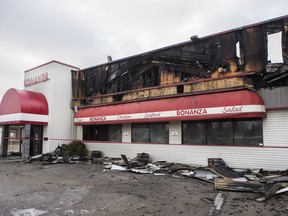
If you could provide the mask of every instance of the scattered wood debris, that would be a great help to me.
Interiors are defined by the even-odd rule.
[[[243,173],[230,168],[224,161],[223,159],[219,158],[209,158],[208,161],[209,169],[220,176],[222,178],[215,178],[214,181],[215,188],[219,190],[226,190],[235,191],[250,192],[259,193],[264,195],[256,200],[259,201],[264,201],[280,193],[284,193],[284,192],[288,191],[288,186],[280,183],[288,182],[288,178],[287,171],[268,171],[258,170],[258,172],[253,172],[249,170],[243,170]]]
[[[214,205],[212,207],[209,212],[209,216],[215,216],[219,214],[221,207],[224,201],[224,198],[222,197],[222,193],[218,193],[214,201]]]
[[[169,175],[176,178],[193,178],[214,184],[215,188],[218,190],[223,190],[258,193],[262,196],[255,200],[260,201],[265,201],[278,194],[288,192],[288,170],[280,171],[267,171],[260,169],[256,170],[244,169],[233,169],[228,166],[222,158],[208,158],[208,167],[200,167],[177,163],[173,163],[164,161],[149,162],[149,154],[145,153],[138,153],[135,158],[131,159],[127,158],[125,154],[121,154],[121,158],[103,158],[101,152],[98,151],[91,153],[91,158],[92,163],[99,163],[105,165],[105,169],[103,171],[111,170],[112,171],[133,172],[139,174],[152,174],[156,176],[160,176]],[[78,150],[73,149],[73,151],[67,152],[69,149],[67,144],[65,147],[66,153],[60,145],[52,152],[32,157],[30,161],[37,160],[43,161],[43,163],[61,163],[66,162],[73,163],[73,161],[83,158],[86,154],[86,150],[78,147]],[[220,210],[223,200],[216,204],[211,215]],[[77,151],[83,152],[77,155]]]
[[[256,170],[244,169],[233,169],[228,166],[222,158],[208,158],[208,167],[198,167],[185,164],[174,163],[170,163],[166,161],[157,161],[149,164],[149,155],[146,153],[138,153],[134,159],[130,160],[125,155],[121,155],[121,159],[111,161],[110,164],[118,164],[104,168],[119,171],[129,171],[140,174],[151,174],[158,176],[169,175],[176,178],[193,178],[214,184],[215,188],[218,190],[222,190],[258,193],[262,196],[256,200],[258,201],[264,201],[278,194],[283,193],[288,191],[288,171],[265,171],[261,169]],[[216,211],[217,209],[215,204],[215,206]]]

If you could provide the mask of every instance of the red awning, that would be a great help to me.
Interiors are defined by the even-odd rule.
[[[44,95],[40,93],[30,91],[13,89],[13,88],[7,91],[3,97],[0,106],[0,125],[15,124],[33,124],[48,125],[48,104],[46,99]]]
[[[238,90],[240,91],[235,91],[215,93],[164,99],[153,100],[113,105],[101,106],[92,108],[80,109],[75,115],[74,121],[76,125],[103,124],[131,123],[134,122],[148,122],[171,121],[196,120],[210,119],[239,118],[262,118],[266,116],[266,113],[264,103],[261,97],[254,92],[249,90]]]

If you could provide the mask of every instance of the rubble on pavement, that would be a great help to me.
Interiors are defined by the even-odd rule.
[[[77,143],[73,143],[71,149],[69,145],[59,146],[52,152],[35,156],[30,159],[30,161],[39,160],[46,164],[61,163],[73,163],[79,160],[89,160],[93,163],[102,164],[104,165],[104,171],[112,170],[110,171],[132,172],[138,174],[152,174],[156,176],[162,176],[166,175],[176,178],[192,178],[214,184],[215,189],[222,191],[225,190],[229,191],[250,192],[261,194],[257,201],[264,201],[269,199],[278,194],[288,192],[288,170],[280,171],[268,171],[260,169],[256,170],[246,169],[233,169],[228,166],[222,158],[208,158],[208,166],[206,167],[163,161],[150,162],[148,153],[138,153],[135,158],[131,159],[127,158],[125,154],[121,154],[119,158],[115,158],[103,157],[100,151],[91,152],[91,157],[88,157],[88,151],[86,148],[85,144]]]

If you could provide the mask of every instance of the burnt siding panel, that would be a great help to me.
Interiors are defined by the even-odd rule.
[[[211,56],[212,64],[216,66],[216,68],[218,67],[222,67],[230,69],[228,70],[233,72],[237,70],[237,65],[236,46],[237,40],[236,36],[236,32],[232,32],[234,33],[230,33],[222,35],[217,37],[211,38],[210,43],[211,41],[211,49],[212,51]]]
[[[172,48],[158,52],[151,54],[156,58],[174,62],[183,63],[194,63],[198,61],[201,62],[205,63],[209,63],[210,59],[210,48],[204,43],[198,43],[192,44],[193,43],[182,46]]]
[[[83,71],[85,78],[85,94],[86,98],[88,96],[106,93],[105,84],[107,77],[107,70],[104,69],[107,67],[100,67],[86,71]]]
[[[263,28],[262,26],[259,26],[251,28],[245,29],[241,31],[241,39],[240,43],[244,44],[243,45],[244,53],[244,59],[245,65],[244,67],[246,72],[259,72],[264,70],[267,62],[267,51],[265,48],[266,39],[267,35],[264,33]]]
[[[286,64],[288,64],[288,19],[285,19],[282,32],[282,48],[283,62]]]
[[[71,83],[72,89],[72,98],[78,98],[78,88],[79,90],[78,83],[79,71],[71,70],[71,79],[72,85]]]

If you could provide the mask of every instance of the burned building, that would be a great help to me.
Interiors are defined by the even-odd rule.
[[[101,150],[107,154],[115,156],[121,152],[133,152],[142,151],[149,152],[158,159],[167,159],[185,162],[198,163],[205,163],[208,156],[221,157],[236,165],[240,162],[247,166],[261,167],[268,157],[277,157],[278,153],[283,154],[282,147],[287,149],[287,138],[286,131],[279,136],[280,131],[288,129],[285,125],[279,123],[268,123],[288,118],[287,111],[288,72],[287,68],[288,54],[288,17],[284,16],[263,22],[238,28],[204,37],[192,36],[189,41],[158,49],[137,55],[72,72],[72,78],[73,95],[72,106],[78,111],[75,115],[75,123],[83,134],[80,138],[86,140],[91,149]],[[277,35],[281,49],[276,51],[282,54],[282,58],[275,62],[271,61],[270,56],[271,49],[269,45],[271,35]],[[266,151],[274,146],[278,150],[269,155]],[[276,143],[274,136],[278,136]],[[276,130],[281,127],[286,129]]]
[[[239,167],[277,168],[284,169],[288,161],[288,127],[286,123],[288,119],[288,16],[285,16],[203,37],[191,36],[188,41],[117,60],[112,61],[110,57],[106,63],[83,69],[72,68],[71,76],[72,84],[72,89],[69,109],[74,111],[74,135],[70,137],[84,141],[90,150],[99,150],[108,156],[119,156],[121,152],[130,155],[134,155],[138,152],[148,152],[153,160],[168,160],[180,162],[206,165],[208,157],[221,157],[232,166]],[[278,48],[271,46],[271,36],[277,38]],[[274,53],[278,54],[278,59],[272,59]]]

